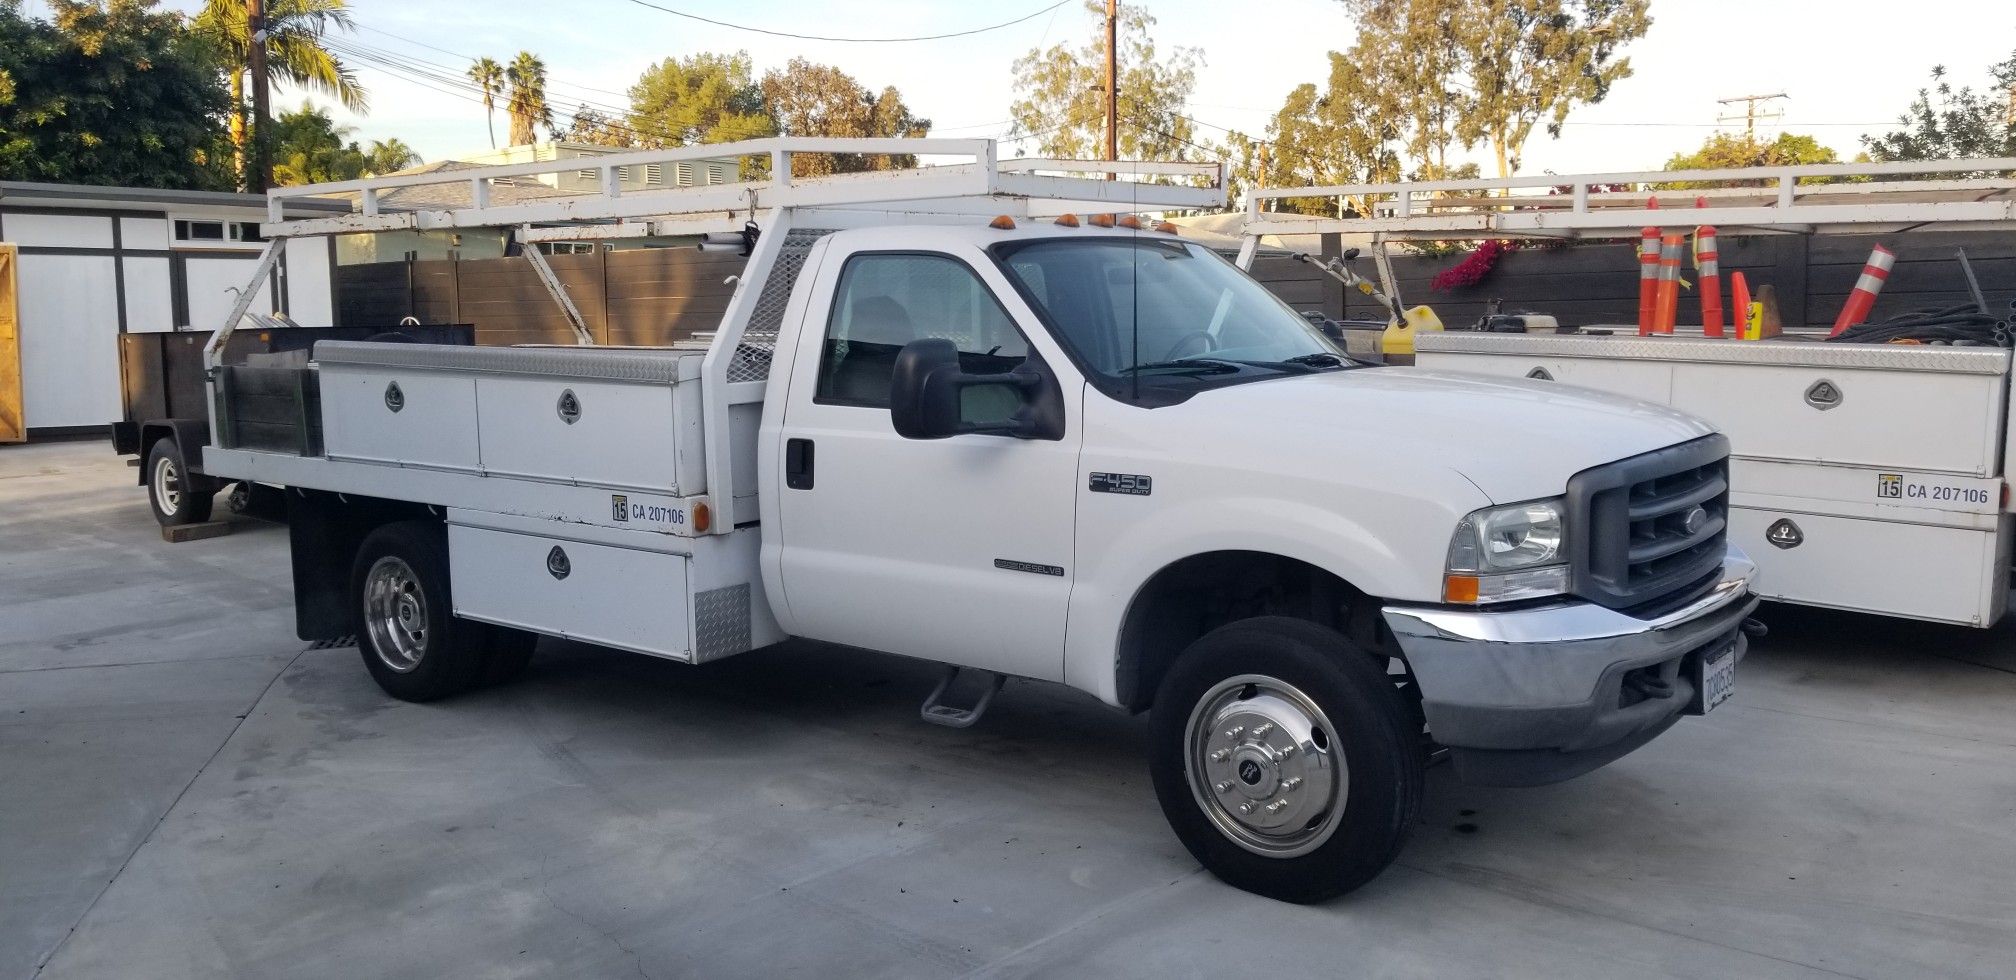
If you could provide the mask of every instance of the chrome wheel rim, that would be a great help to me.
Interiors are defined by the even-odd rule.
[[[182,498],[182,491],[178,465],[171,456],[163,455],[156,459],[154,466],[153,492],[157,508],[164,514],[171,515],[176,513]]]
[[[394,555],[377,559],[367,574],[364,589],[364,618],[374,652],[387,667],[396,672],[405,673],[414,670],[425,656],[428,640],[427,605],[416,574],[404,560]]]
[[[1196,801],[1220,832],[1248,851],[1268,857],[1287,858],[1311,852],[1330,838],[1341,820],[1348,791],[1348,770],[1331,723],[1313,699],[1289,683],[1265,675],[1243,674],[1221,681],[1199,699],[1186,726],[1187,776]]]

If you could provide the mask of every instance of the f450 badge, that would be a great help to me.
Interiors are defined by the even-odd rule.
[[[1149,475],[1094,472],[1089,475],[1088,488],[1091,492],[1146,496],[1152,494],[1152,481]]]

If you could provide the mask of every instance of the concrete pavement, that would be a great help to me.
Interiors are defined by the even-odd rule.
[[[2007,976],[2016,960],[2016,653],[2010,628],[1979,632],[1767,607],[1773,632],[1743,665],[1734,701],[1604,770],[1564,785],[1528,790],[1472,789],[1433,769],[1421,824],[1397,866],[1361,892],[1319,908],[1282,905],[1227,888],[1199,870],[1165,826],[1145,777],[1144,724],[1056,686],[1012,682],[980,725],[960,732],[920,724],[914,713],[936,669],[896,658],[798,644],[698,668],[548,641],[521,682],[432,706],[383,697],[350,649],[308,650],[292,634],[284,529],[248,521],[226,539],[163,545],[128,468],[96,442],[0,448],[0,977],[1069,976]]]

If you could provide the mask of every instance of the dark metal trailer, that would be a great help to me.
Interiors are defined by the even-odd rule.
[[[229,483],[204,473],[203,449],[210,444],[212,410],[205,393],[203,348],[210,336],[207,332],[127,333],[120,336],[123,418],[110,426],[114,452],[137,458],[138,484],[147,488],[150,509],[163,527],[208,521],[216,493]],[[281,372],[303,388],[281,394],[257,388],[275,375],[259,369],[259,363],[306,363],[317,340],[385,340],[470,345],[474,332],[468,324],[400,325],[396,326],[275,327],[233,332],[221,353],[220,382],[238,381],[248,389],[233,401],[233,415],[220,427],[228,443],[255,443],[276,438],[314,439],[312,406],[317,396],[313,372]]]

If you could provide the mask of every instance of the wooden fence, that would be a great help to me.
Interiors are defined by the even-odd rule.
[[[572,343],[565,319],[522,257],[471,260],[423,260],[343,266],[338,275],[338,324],[393,324],[409,314],[426,323],[470,323],[479,344]],[[1569,325],[1636,324],[1638,277],[1635,243],[1519,248],[1503,255],[1488,276],[1475,286],[1440,292],[1429,287],[1434,276],[1463,257],[1410,255],[1397,248],[1393,264],[1404,302],[1431,305],[1446,325],[1468,325],[1497,299],[1507,312],[1550,312]],[[551,256],[550,261],[599,344],[663,345],[715,327],[732,292],[724,280],[742,271],[743,260],[733,252],[702,252],[692,248],[662,248]],[[1723,235],[1720,241],[1722,275],[1742,269],[1752,286],[1774,285],[1786,325],[1829,326],[1853,286],[1875,236]],[[1899,257],[1871,319],[1916,309],[1957,305],[1970,299],[1954,250],[1965,247],[1992,310],[2005,314],[2016,291],[2016,233],[1930,233],[1883,238]],[[1255,261],[1253,275],[1294,308],[1338,318],[1385,318],[1368,298],[1289,258],[1264,254]],[[1681,322],[1698,322],[1698,298],[1684,292]],[[1358,259],[1364,275],[1373,275],[1370,255]]]
[[[409,314],[424,323],[467,323],[474,326],[477,344],[572,343],[574,337],[563,315],[523,257],[462,260],[412,260],[344,266],[338,270],[338,325],[394,324]],[[702,252],[693,248],[663,248],[549,256],[549,262],[599,345],[664,345],[716,327],[733,290],[724,280],[741,272],[744,260],[733,252]]]

